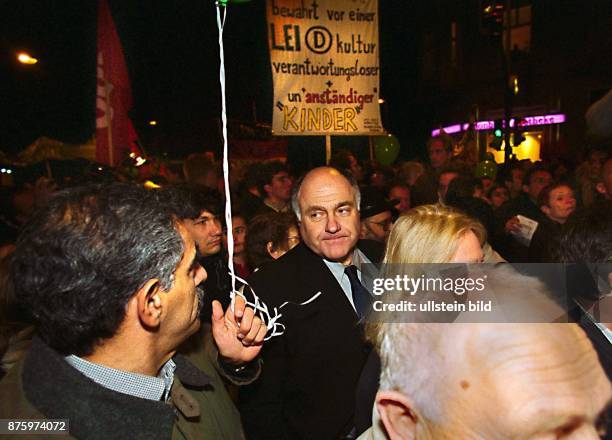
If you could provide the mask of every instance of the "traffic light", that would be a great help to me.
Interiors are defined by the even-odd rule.
[[[514,147],[518,147],[522,142],[526,140],[525,136],[523,134],[524,120],[522,119],[517,119],[515,123],[512,138],[512,146]]]
[[[501,35],[503,31],[503,20],[505,8],[505,1],[495,0],[481,0],[480,5],[481,28],[481,32],[486,35],[497,36]]]
[[[490,147],[500,151],[503,141],[503,125],[502,120],[495,120],[494,123],[493,137],[489,145]]]

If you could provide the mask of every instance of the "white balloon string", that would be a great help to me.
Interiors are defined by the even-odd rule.
[[[221,7],[218,2],[216,5],[216,14],[218,29],[218,36],[220,60],[221,111],[223,146],[223,171],[225,191],[225,219],[227,235],[228,266],[231,279],[232,291],[236,291],[236,278],[233,261],[234,243],[232,223],[231,202],[231,196],[229,180],[229,165],[228,150],[227,127],[226,96],[224,56],[223,35],[223,30],[227,13],[227,8],[224,8],[223,19],[221,19]]]
[[[285,302],[278,307],[274,307],[272,314],[267,306],[255,293],[245,280],[239,277],[235,273],[233,261],[234,240],[233,236],[231,202],[231,197],[229,179],[229,169],[226,102],[223,36],[223,30],[228,9],[224,6],[223,17],[221,17],[221,6],[218,1],[216,5],[217,13],[218,36],[220,59],[220,80],[222,108],[221,113],[223,144],[223,171],[225,190],[225,219],[227,235],[228,266],[231,279],[231,306],[233,311],[236,296],[242,296],[247,306],[251,307],[262,320],[268,329],[268,333],[264,340],[284,334],[285,326],[278,321],[283,316],[278,311],[290,303],[299,306],[308,304],[320,296],[322,292],[318,292],[306,301],[301,303]],[[236,280],[249,287],[253,297],[253,302],[248,301],[245,295],[236,289]]]
[[[232,224],[231,197],[229,179],[229,161],[228,154],[227,121],[225,83],[224,51],[223,40],[223,30],[227,13],[227,8],[223,7],[223,18],[221,18],[221,6],[219,2],[216,3],[216,16],[218,28],[218,38],[220,58],[220,65],[221,109],[222,132],[223,140],[223,172],[226,202],[225,203],[225,219],[227,235],[228,267],[231,280],[231,291],[230,295],[232,311],[234,307],[236,294],[240,296],[244,299],[247,306],[252,307],[255,313],[262,319],[268,330],[265,340],[268,340],[273,337],[282,335],[285,329],[284,325],[278,322],[282,315],[277,311],[287,304],[286,302],[278,308],[274,308],[274,315],[272,316],[266,304],[261,301],[251,288],[252,293],[254,298],[254,302],[249,302],[243,293],[237,291],[236,286],[237,280],[245,285],[249,284],[235,274],[233,259],[234,241]]]
[[[246,306],[251,307],[262,320],[268,329],[268,333],[264,339],[264,340],[268,340],[275,336],[279,336],[283,334],[285,329],[285,325],[277,321],[284,315],[279,313],[279,310],[290,304],[301,306],[307,305],[319,297],[323,293],[319,291],[309,299],[301,303],[296,303],[288,301],[284,302],[278,307],[273,307],[273,312],[272,315],[267,305],[260,300],[251,286],[243,279],[237,276],[235,276],[238,281],[249,287],[251,293],[253,297],[253,301],[249,301],[246,297],[243,292],[235,290],[230,294],[233,304],[236,296],[242,297],[245,302]]]

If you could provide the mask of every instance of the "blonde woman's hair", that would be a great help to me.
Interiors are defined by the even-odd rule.
[[[418,277],[422,269],[421,265],[429,263],[450,263],[459,245],[459,241],[463,235],[470,231],[474,233],[482,246],[486,240],[486,231],[480,222],[453,208],[438,204],[431,204],[418,206],[401,215],[392,228],[386,247],[383,263],[382,276],[392,279],[397,275],[409,274],[414,277]],[[366,338],[376,346],[380,346],[377,340],[386,324],[371,322],[366,325]]]
[[[470,231],[474,233],[482,246],[486,240],[486,231],[480,222],[455,209],[436,204],[437,205],[422,205],[408,211],[397,220],[392,228],[385,252],[384,263],[396,263],[400,264],[419,263],[446,263],[450,262],[457,249],[461,236]]]

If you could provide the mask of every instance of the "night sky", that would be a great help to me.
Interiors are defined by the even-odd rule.
[[[10,153],[19,151],[42,135],[72,143],[85,143],[94,133],[95,98],[96,2],[91,0],[0,0],[0,101],[2,120],[0,127],[0,149]],[[152,1],[108,0],[123,46],[131,79],[134,104],[131,115],[143,143],[155,152],[177,158],[207,146],[215,120],[220,114],[217,31],[214,2],[207,0],[164,0]],[[267,47],[264,0],[253,0],[249,3],[230,5],[224,34],[226,58],[228,109],[228,117],[246,121],[271,122],[272,86]],[[383,109],[383,120],[386,129],[392,132],[404,126],[407,118],[417,118],[416,133],[425,135],[430,128],[429,120],[418,125],[418,117],[423,115],[423,109],[411,109],[410,103],[415,94],[415,79],[417,75],[415,25],[419,19],[409,7],[412,2],[380,0],[381,91],[389,106]],[[16,61],[15,54],[20,50],[27,51],[40,60],[35,66],[23,66]],[[146,125],[151,118],[158,121],[156,128]]]

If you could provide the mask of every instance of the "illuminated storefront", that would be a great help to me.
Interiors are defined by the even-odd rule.
[[[549,114],[545,115],[528,116],[520,118],[512,118],[509,122],[510,128],[514,129],[517,123],[520,127],[520,131],[525,139],[519,146],[513,148],[513,152],[518,160],[528,159],[536,161],[541,159],[542,141],[545,133],[545,129],[553,125],[563,124],[566,120],[566,114]],[[489,146],[494,135],[495,120],[485,120],[474,122],[474,128],[478,133],[483,132],[485,138],[482,144],[487,146],[486,151],[492,153],[497,163],[504,163],[504,155],[505,143],[502,142],[500,151]],[[436,129],[431,132],[432,136],[436,136],[440,134],[442,129],[447,134],[452,135],[467,132],[470,128],[470,123],[462,123]],[[515,135],[512,132],[511,139]]]

